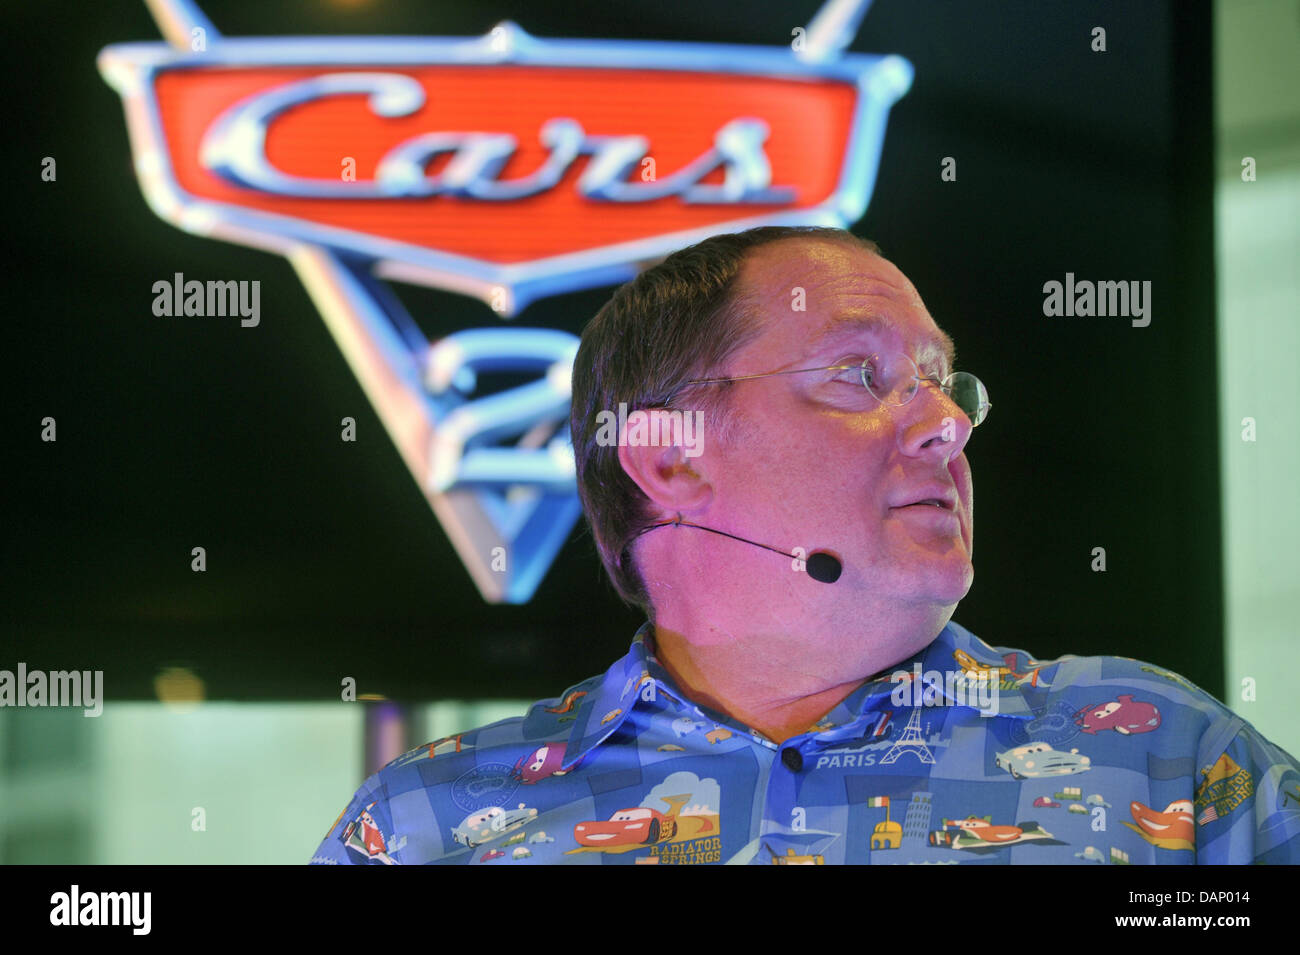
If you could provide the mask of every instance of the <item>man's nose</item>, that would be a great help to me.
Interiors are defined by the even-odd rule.
[[[904,412],[900,440],[904,452],[916,455],[940,449],[945,457],[953,457],[963,450],[973,429],[970,419],[934,379],[922,379],[918,384],[918,391],[908,403],[898,410]]]

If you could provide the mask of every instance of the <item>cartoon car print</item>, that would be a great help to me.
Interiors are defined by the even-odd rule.
[[[523,846],[517,846],[512,853],[512,859],[530,858],[532,854],[530,850]]]
[[[1134,700],[1131,694],[1123,694],[1113,701],[1092,704],[1081,709],[1074,714],[1074,721],[1086,733],[1094,735],[1100,731],[1110,729],[1122,735],[1129,735],[1150,732],[1160,727],[1161,718],[1157,707],[1151,703]]]
[[[369,861],[391,865],[396,863],[391,854],[401,849],[405,844],[405,837],[400,837],[392,846],[387,843],[380,829],[379,824],[370,811],[376,805],[372,801],[347,826],[339,837],[345,846]]]
[[[1162,812],[1136,801],[1130,802],[1130,812],[1136,824],[1124,823],[1130,828],[1135,830],[1149,842],[1161,848],[1176,849],[1194,849],[1193,804],[1191,800],[1183,799],[1170,802]]]
[[[551,743],[542,746],[518,760],[511,771],[510,776],[529,785],[551,776],[561,776],[568,772],[562,769],[565,746],[560,743]]]
[[[498,849],[494,849],[487,852],[480,858],[480,862],[487,862],[498,858],[502,858],[506,855],[504,851]]]
[[[1097,848],[1092,846],[1086,846],[1083,851],[1074,853],[1074,857],[1083,859],[1086,861],[1104,864],[1106,859]]]
[[[508,810],[499,806],[493,806],[470,814],[451,832],[455,841],[470,848],[474,848],[487,842],[492,841],[522,827],[537,816],[538,812],[536,808],[527,808],[521,802],[517,809]]]
[[[1043,795],[1034,800],[1032,805],[1036,808],[1060,808],[1060,803],[1053,800],[1047,796]]]
[[[371,803],[367,808],[360,813],[355,823],[350,825],[344,834],[345,840],[354,832],[353,825],[359,823],[362,844],[372,857],[388,851],[382,834],[374,818],[368,810],[375,803]]]
[[[1085,772],[1090,769],[1090,757],[1079,755],[1076,748],[1067,753],[1055,750],[1047,742],[1032,742],[995,755],[996,767],[1007,770],[1014,779],[1021,779],[1031,777],[1056,776]]]
[[[683,716],[674,719],[671,725],[672,730],[677,738],[681,738],[696,730],[704,728],[707,724],[703,722],[691,719],[690,717]]]
[[[930,845],[942,848],[951,848],[956,836],[952,830],[945,829],[931,831],[928,836],[928,841]]]
[[[961,820],[943,819],[944,829],[930,831],[927,842],[932,846],[962,850],[973,850],[979,853],[992,849],[1029,842],[1053,839],[1052,835],[1041,827],[1036,821],[1027,820],[1011,825],[993,825],[990,817],[969,816]]]
[[[1083,804],[1077,803],[1072,803],[1067,810],[1070,813],[1088,815],[1088,809]]]
[[[637,693],[642,696],[642,699],[653,700],[657,691],[657,684],[655,678],[646,671],[643,670],[636,682]],[[623,693],[624,697],[632,686],[633,680],[629,677]],[[647,694],[647,686],[651,687]]]
[[[618,810],[608,821],[587,821],[576,824],[574,828],[574,838],[580,845],[592,847],[638,844],[649,845],[672,838],[676,834],[677,826],[676,820],[646,806]]]
[[[1039,666],[1035,661],[1029,660],[1030,668],[1022,672],[1015,669],[1016,654],[1007,654],[1003,657],[1005,666],[982,664],[963,650],[955,650],[953,656],[960,666],[962,676],[974,675],[976,679],[991,680],[1011,679],[1018,686],[1028,683],[1034,686],[1039,685]]]
[[[462,741],[464,733],[453,736],[444,737],[420,746],[400,756],[392,762],[391,767],[402,766],[423,759],[431,759],[450,753],[458,753],[462,751]]]
[[[993,825],[989,819],[969,816],[965,819],[959,820],[943,819],[944,828],[954,827],[984,842],[993,843],[1000,843],[1017,840],[1023,833],[1023,828],[1013,825]]]
[[[961,649],[954,651],[953,656],[963,673],[989,674],[987,678],[997,678],[1005,674],[1010,674],[1010,668],[1002,666],[983,664]]]
[[[729,739],[733,734],[727,728],[716,725],[714,729],[705,734],[708,741],[713,744]]]
[[[1086,800],[1086,804],[1101,806],[1107,808],[1111,808],[1111,804],[1105,801],[1101,794],[1095,793],[1089,795]]]
[[[587,691],[573,691],[567,695],[559,706],[555,707],[546,707],[544,711],[554,714],[564,714],[573,711],[577,704],[578,700],[587,695]]]

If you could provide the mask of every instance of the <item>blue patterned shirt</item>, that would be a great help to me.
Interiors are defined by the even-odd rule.
[[[839,864],[1177,864],[1300,863],[1300,765],[1209,694],[1175,673],[1129,658],[1064,656],[1054,661],[1033,661],[1023,651],[989,646],[954,622],[920,653],[859,686],[807,731],[778,745],[734,719],[687,699],[654,656],[650,624],[639,630],[628,653],[601,676],[593,677],[515,717],[427,744],[398,758],[365,781],[318,847],[313,864]]]

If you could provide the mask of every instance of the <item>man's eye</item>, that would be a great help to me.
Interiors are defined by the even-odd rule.
[[[862,357],[855,358],[850,356],[835,362],[836,370],[832,372],[832,380],[846,382],[861,385]]]

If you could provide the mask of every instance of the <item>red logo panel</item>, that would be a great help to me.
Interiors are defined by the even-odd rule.
[[[853,85],[842,81],[660,71],[490,65],[389,67],[345,68],[211,68],[162,70],[154,81],[163,133],[178,186],[198,199],[226,203],[499,264],[535,260],[693,229],[752,215],[809,208],[825,202],[838,188],[858,94]],[[784,204],[687,204],[678,196],[625,204],[586,198],[574,186],[591,157],[577,156],[554,188],[523,199],[499,202],[449,195],[351,200],[285,197],[235,185],[203,167],[199,144],[216,119],[241,100],[326,73],[381,72],[408,76],[421,84],[428,99],[412,116],[384,117],[373,114],[366,93],[335,94],[298,105],[272,120],[266,139],[267,159],[280,173],[339,182],[344,157],[355,159],[357,181],[371,180],[384,153],[403,141],[428,132],[509,133],[519,146],[498,177],[504,181],[533,173],[550,154],[538,137],[544,123],[560,116],[577,120],[589,136],[644,136],[660,180],[707,153],[719,129],[740,117],[762,118],[771,132],[763,148],[770,162],[772,186],[793,188],[795,201]],[[434,176],[449,158],[441,155],[427,169]],[[719,184],[721,169],[700,181]]]

